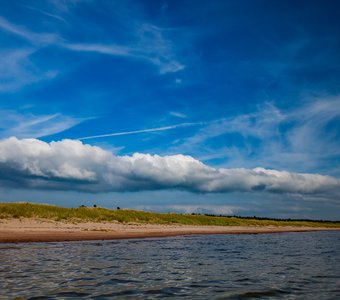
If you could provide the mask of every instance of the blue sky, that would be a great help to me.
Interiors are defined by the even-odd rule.
[[[229,214],[283,217],[340,219],[340,22],[338,15],[340,5],[335,1],[95,1],[88,0],[11,1],[0,0],[0,172],[0,201],[32,201],[71,206],[96,204],[108,207],[118,206],[161,211],[206,212]],[[110,177],[119,170],[119,183]],[[127,159],[129,164],[128,170],[119,168]],[[93,184],[89,190],[79,180]],[[101,159],[112,162],[109,169]],[[46,147],[50,152],[45,158],[43,152]],[[190,174],[200,174],[194,181]],[[140,153],[145,156],[135,157],[133,153]],[[37,142],[33,146],[26,139]]]

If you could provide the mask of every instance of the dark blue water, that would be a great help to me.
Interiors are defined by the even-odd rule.
[[[210,235],[149,239],[123,240],[96,242],[43,243],[0,244],[0,299],[109,299],[113,298],[126,299],[154,299],[167,297],[174,299],[340,299],[340,232],[312,232],[308,233],[292,233],[248,235]]]

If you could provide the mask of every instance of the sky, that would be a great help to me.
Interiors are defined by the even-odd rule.
[[[207,1],[147,1],[64,0],[0,1],[0,202],[27,201],[72,207],[94,204],[110,208],[120,207],[164,212],[205,213],[283,218],[340,219],[340,20],[338,16],[339,1],[215,0]]]

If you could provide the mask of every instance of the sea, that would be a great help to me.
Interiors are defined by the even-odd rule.
[[[124,240],[51,243],[30,243],[0,244],[0,299],[160,299],[164,298],[175,299],[340,299],[340,231],[326,231],[299,233],[199,235],[160,238],[130,239]]]

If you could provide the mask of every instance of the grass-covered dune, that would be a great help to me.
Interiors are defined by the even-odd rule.
[[[34,218],[47,219],[56,221],[73,222],[112,222],[116,221],[124,223],[132,222],[137,223],[162,224],[208,225],[223,226],[296,226],[317,227],[340,228],[340,222],[303,220],[289,220],[267,219],[243,217],[216,216],[198,215],[192,215],[172,213],[156,213],[132,210],[112,210],[96,207],[90,208],[86,207],[72,208],[67,208],[49,205],[26,203],[0,203],[0,219],[17,218]]]

